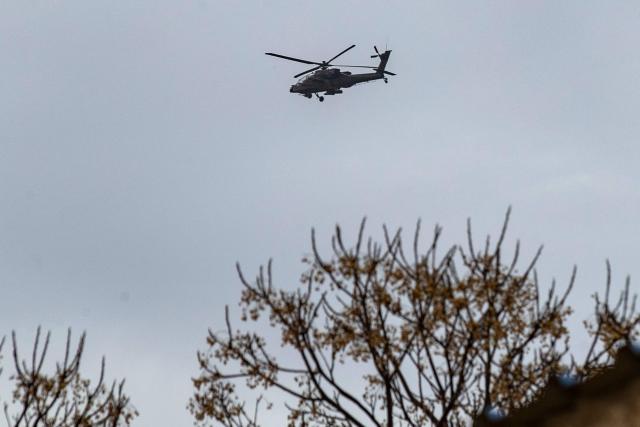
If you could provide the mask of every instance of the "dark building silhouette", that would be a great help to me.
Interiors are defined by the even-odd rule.
[[[600,374],[582,383],[574,383],[560,379],[553,379],[532,404],[503,418],[490,413],[484,415],[474,422],[474,427],[634,427],[640,427],[640,351],[635,351],[628,346],[618,352],[614,365]]]

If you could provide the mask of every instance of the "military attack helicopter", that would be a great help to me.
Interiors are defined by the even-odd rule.
[[[375,45],[374,48],[376,54],[371,56],[371,58],[379,58],[380,62],[378,66],[348,65],[334,65],[331,62],[357,45],[353,44],[327,61],[317,62],[305,60],[269,52],[264,54],[276,57],[306,64],[312,64],[316,66],[295,75],[294,78],[298,78],[312,72],[312,74],[301,79],[289,89],[291,93],[297,93],[311,99],[314,94],[321,103],[325,98],[317,93],[324,92],[324,95],[335,95],[343,93],[341,89],[350,87],[356,84],[376,80],[383,79],[385,83],[388,83],[387,75],[395,76],[396,74],[385,70],[391,51],[387,50],[381,54]],[[332,67],[357,68],[364,68],[373,69],[375,72],[354,74],[348,71],[342,71],[338,68],[328,68]]]

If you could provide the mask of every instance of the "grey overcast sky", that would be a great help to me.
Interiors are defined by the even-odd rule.
[[[233,265],[239,260],[250,277],[272,256],[278,286],[292,287],[303,268],[299,259],[308,252],[311,226],[326,243],[336,222],[352,237],[362,216],[368,216],[368,231],[378,236],[382,223],[410,231],[419,217],[427,230],[437,223],[444,226],[446,243],[461,241],[467,217],[471,217],[479,238],[497,232],[508,205],[514,206],[508,246],[520,238],[528,255],[543,243],[545,250],[538,271],[545,284],[554,276],[564,284],[574,264],[579,265],[578,282],[572,301],[580,316],[588,314],[590,295],[604,283],[606,257],[611,260],[617,286],[627,274],[640,281],[639,181],[640,93],[640,4],[630,1],[400,1],[168,1],[0,0],[0,234],[1,334],[16,329],[26,347],[38,324],[52,331],[55,342],[62,343],[66,327],[89,332],[85,368],[92,373],[105,353],[109,377],[127,377],[128,390],[141,414],[135,426],[189,426],[193,420],[184,408],[191,391],[190,377],[196,373],[195,350],[204,348],[207,328],[221,328],[225,303],[235,307],[240,288]],[[341,63],[370,63],[373,43],[393,50],[388,66],[398,77],[352,88],[321,103],[288,93],[293,76],[306,66],[265,56],[267,50],[314,60],[326,59],[353,43],[358,44]]]

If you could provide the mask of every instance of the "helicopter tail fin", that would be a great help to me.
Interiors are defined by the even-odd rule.
[[[392,51],[388,50],[378,55],[380,59],[380,63],[378,67],[376,68],[376,72],[382,74],[385,72],[385,68],[387,64],[391,52]]]

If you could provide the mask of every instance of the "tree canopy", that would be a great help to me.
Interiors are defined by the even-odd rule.
[[[103,357],[98,380],[94,383],[80,374],[80,366],[84,349],[86,335],[82,334],[75,348],[72,346],[71,331],[67,333],[64,354],[62,358],[56,362],[54,372],[47,372],[47,357],[50,341],[50,332],[43,339],[40,327],[38,328],[31,353],[27,360],[20,357],[15,333],[12,333],[12,355],[15,372],[10,378],[14,385],[11,404],[4,402],[4,414],[7,427],[117,427],[128,426],[138,413],[123,390],[125,381],[106,383],[105,378],[105,361]],[[4,338],[0,344],[0,350],[4,343]]]
[[[241,319],[251,325],[244,330],[233,329],[228,308],[225,313],[226,328],[222,334],[209,330],[206,350],[198,353],[200,373],[193,381],[195,389],[189,407],[199,425],[219,424],[230,427],[249,427],[263,424],[261,402],[271,402],[275,391],[285,398],[289,426],[461,426],[488,408],[497,408],[506,413],[529,403],[553,375],[568,373],[586,378],[607,367],[620,346],[637,338],[640,321],[627,283],[617,300],[610,299],[610,273],[604,287],[604,297],[594,295],[594,316],[584,322],[592,341],[586,355],[578,360],[570,350],[567,320],[573,311],[567,301],[575,281],[575,267],[568,283],[560,291],[554,282],[546,289],[541,289],[534,269],[542,248],[527,263],[521,263],[519,242],[508,258],[504,249],[509,213],[494,244],[489,237],[479,248],[468,223],[466,245],[455,245],[439,255],[438,245],[442,229],[436,226],[430,245],[421,251],[419,222],[409,249],[403,243],[400,230],[391,234],[385,226],[383,242],[366,239],[364,220],[353,245],[347,245],[338,226],[331,240],[332,254],[328,257],[321,256],[312,231],[312,254],[304,259],[305,271],[294,291],[274,287],[270,263],[250,282],[237,267],[244,288],[240,299]],[[262,321],[280,334],[280,346],[264,338]],[[253,404],[239,395],[249,389],[262,390]]]

